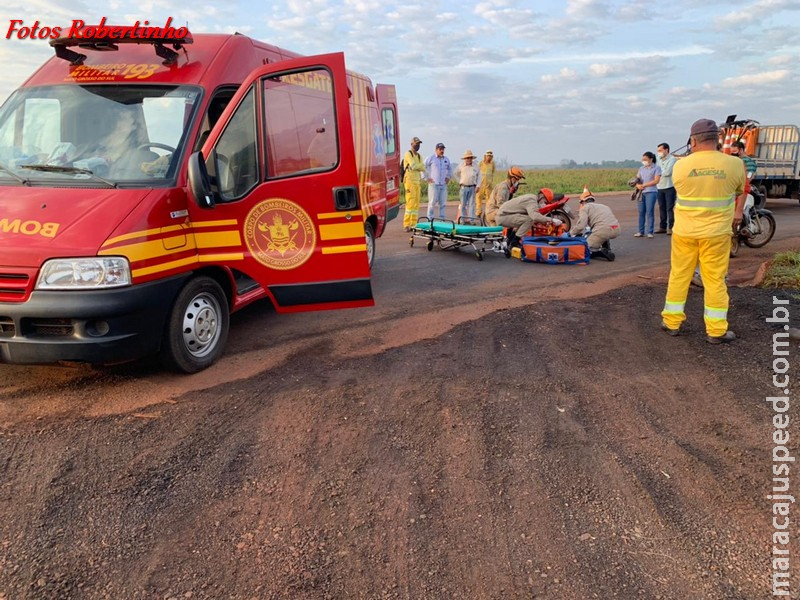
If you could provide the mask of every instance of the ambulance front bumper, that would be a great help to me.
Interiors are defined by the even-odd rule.
[[[41,364],[65,361],[98,364],[110,364],[132,360],[153,354],[159,350],[167,317],[175,299],[188,275],[123,288],[98,291],[34,291],[25,303],[0,303],[0,362],[16,364]]]

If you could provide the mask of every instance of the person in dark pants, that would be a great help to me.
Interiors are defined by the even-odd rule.
[[[672,175],[672,171],[677,159],[670,154],[670,146],[666,143],[660,143],[657,149],[657,164],[661,169],[661,177],[657,185],[657,201],[659,209],[659,228],[654,232],[658,234],[663,233],[671,235],[674,222],[674,207],[676,200],[676,192],[673,184]]]

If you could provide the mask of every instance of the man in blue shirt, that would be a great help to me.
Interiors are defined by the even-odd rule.
[[[674,222],[674,207],[676,200],[676,192],[673,184],[672,175],[672,171],[677,159],[670,154],[670,146],[666,143],[660,143],[657,148],[657,159],[656,163],[661,169],[661,178],[657,184],[657,201],[659,209],[659,229],[654,233],[664,233],[671,235]]]
[[[428,186],[428,200],[427,216],[429,220],[435,217],[445,219],[445,210],[447,199],[447,186],[452,176],[452,167],[450,161],[444,154],[445,146],[441,142],[436,144],[435,149],[435,154],[428,157],[425,162]],[[435,212],[438,206],[438,216]]]

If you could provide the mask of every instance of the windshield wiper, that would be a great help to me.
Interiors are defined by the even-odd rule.
[[[15,173],[9,168],[0,162],[0,170],[10,175],[20,183],[24,185],[30,185],[30,181],[22,177]]]
[[[28,169],[45,172],[83,174],[88,175],[102,182],[111,187],[116,188],[117,184],[98,175],[88,169],[73,167],[55,165],[39,164],[29,164],[25,165],[20,165],[20,168]]]

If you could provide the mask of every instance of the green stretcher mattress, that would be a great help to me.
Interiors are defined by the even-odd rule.
[[[493,234],[501,234],[504,228],[500,226],[481,226],[461,224],[455,224],[451,222],[441,221],[434,221],[433,223],[429,222],[420,222],[415,225],[415,229],[422,231],[431,231],[431,225],[433,228],[433,232],[444,234],[453,234],[469,236],[477,236]]]

